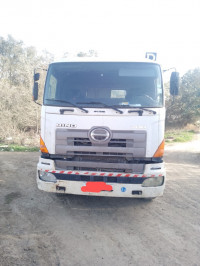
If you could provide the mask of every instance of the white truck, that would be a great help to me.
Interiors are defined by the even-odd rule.
[[[40,146],[41,154],[37,167],[37,183],[39,189],[50,192],[87,195],[142,198],[153,198],[163,195],[165,184],[166,174],[163,160],[164,144],[165,111],[164,102],[164,92],[161,66],[148,58],[141,61],[125,60],[102,60],[98,58],[79,58],[72,60],[57,62],[50,64],[48,69],[44,91],[41,112],[41,133]],[[171,86],[170,91],[172,95],[176,95],[178,90],[178,77],[177,72],[173,72],[171,78]],[[39,73],[34,73],[33,101],[38,100],[38,87]]]

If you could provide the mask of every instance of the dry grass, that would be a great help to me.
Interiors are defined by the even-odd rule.
[[[32,146],[39,146],[40,118],[40,107],[33,103],[31,98],[32,94],[31,88],[15,87],[11,87],[11,88],[4,86],[0,82],[0,92],[1,96],[0,107],[1,112],[0,119],[0,126],[1,124],[0,133],[0,143],[11,144],[25,145]]]

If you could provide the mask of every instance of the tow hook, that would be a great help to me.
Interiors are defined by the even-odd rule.
[[[67,189],[63,186],[58,186],[57,184],[56,189],[56,191],[65,192],[66,190]]]
[[[135,190],[137,191],[132,191],[132,195],[142,195],[142,191],[139,191]]]

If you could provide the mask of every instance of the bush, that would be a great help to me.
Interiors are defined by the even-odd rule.
[[[32,92],[34,68],[40,66],[44,68],[54,57],[45,51],[45,57],[41,56],[37,56],[37,53],[34,47],[24,47],[23,41],[16,41],[10,35],[6,40],[0,36],[0,93],[1,97],[0,106],[1,113],[0,120],[1,127],[0,134],[0,142],[10,142],[10,138],[15,143],[21,144],[35,141],[38,145],[38,135],[40,132],[40,106],[36,105],[32,100]]]

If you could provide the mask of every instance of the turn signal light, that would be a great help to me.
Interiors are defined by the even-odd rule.
[[[164,151],[165,141],[163,140],[161,144],[159,146],[153,157],[162,157],[164,155]]]
[[[47,148],[46,147],[46,146],[42,138],[40,136],[40,151],[43,153],[49,153]]]

